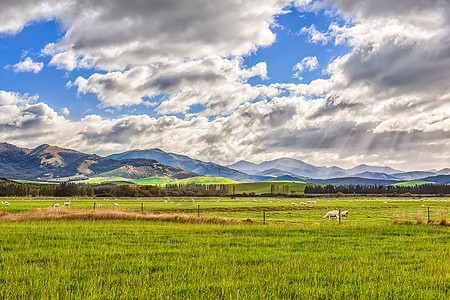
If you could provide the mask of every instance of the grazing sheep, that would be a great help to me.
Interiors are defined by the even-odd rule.
[[[121,206],[117,203],[114,203],[114,207],[119,207]]]
[[[317,204],[317,201],[312,201],[313,204]]]
[[[312,201],[308,201],[305,203],[310,204],[312,203]]]
[[[10,204],[10,202],[9,204],[6,200],[5,203],[5,205],[9,206]]]
[[[301,205],[306,205],[308,204],[304,202],[300,202]]]
[[[271,202],[273,201],[268,201],[269,204],[273,203]]]
[[[53,207],[56,208],[54,207],[59,207],[59,204],[57,203],[52,206]]]
[[[293,206],[297,205],[295,204],[297,203],[292,203]]]
[[[64,206],[66,206],[70,207],[71,201],[67,202],[64,202]]]
[[[323,216],[323,220],[325,220],[327,217],[330,221],[330,219],[335,217],[337,221],[339,218],[339,212],[336,210],[332,211],[327,212],[325,216]]]
[[[382,203],[387,204],[386,200],[385,202]]]
[[[102,204],[98,204],[98,206],[96,207],[101,208],[102,206]]]
[[[5,204],[3,200],[1,203],[2,205]]]
[[[216,201],[216,203],[219,203],[221,201]]]
[[[340,217],[343,217],[347,219],[348,217],[349,212],[347,211],[342,211],[340,215]]]

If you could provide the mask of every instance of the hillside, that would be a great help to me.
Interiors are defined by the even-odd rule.
[[[197,159],[193,159],[188,156],[165,152],[159,149],[151,149],[147,150],[134,150],[108,156],[109,159],[121,160],[134,158],[135,159],[139,158],[152,159],[156,160],[167,165],[187,170],[203,176],[216,177],[224,177],[232,180],[249,182],[256,181],[269,180],[270,177],[251,175],[210,162],[205,162]]]
[[[75,177],[82,179],[88,177],[94,177],[100,175],[107,177],[114,176],[135,179],[151,177],[158,177],[172,179],[180,179],[192,177],[198,175],[196,173],[163,164],[155,160],[145,159],[133,159],[117,160],[106,158],[93,154],[86,154],[73,150],[47,145],[42,145],[33,149],[24,149],[3,142],[0,146],[0,177],[11,179],[30,180],[65,180]]]

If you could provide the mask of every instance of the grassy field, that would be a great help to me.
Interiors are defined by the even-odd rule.
[[[271,193],[271,185],[276,185],[280,186],[280,192],[282,192],[282,185],[289,185],[289,191],[295,191],[299,194],[303,193],[305,188],[308,184],[303,182],[281,181],[274,181],[272,182],[263,182],[245,183],[241,183],[236,185],[236,193],[249,193],[254,192],[257,194]]]
[[[415,181],[401,182],[403,183],[392,184],[395,186],[412,186],[428,184],[435,184],[432,182],[430,182],[418,180],[413,180]]]
[[[419,217],[422,224],[426,219],[429,206],[432,220],[441,218],[450,212],[450,198],[385,198],[381,197],[323,198],[171,198],[138,199],[75,198],[51,199],[8,198],[9,206],[0,206],[0,299],[216,299],[424,299],[450,299],[450,249],[448,245],[450,230],[449,226],[400,225],[393,222],[416,224]],[[335,220],[321,220],[324,213],[336,207],[350,212],[349,219],[343,219],[341,225]],[[71,207],[50,208],[53,203],[61,203],[72,200]],[[104,206],[93,211],[93,202]],[[18,221],[6,221],[20,216],[25,217]],[[299,203],[308,201],[317,201],[304,206]],[[120,208],[113,209],[113,203],[120,203]],[[264,210],[266,217],[265,226],[262,221]],[[199,204],[201,217],[196,217]],[[159,221],[169,215],[168,221]],[[139,211],[144,203],[144,213]],[[241,220],[251,219],[250,224]]]
[[[193,177],[180,180],[173,181],[172,183],[175,184],[184,184],[182,185],[194,183],[199,184],[235,184],[239,183],[239,182],[229,179],[222,177],[214,177],[196,176],[198,177]]]

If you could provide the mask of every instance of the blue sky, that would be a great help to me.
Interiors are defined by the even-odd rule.
[[[40,0],[6,1],[0,6],[0,140],[31,148],[47,143],[103,155],[134,149],[160,148],[164,150],[225,164],[244,159],[256,162],[282,157],[294,157],[313,164],[352,167],[359,164],[386,165],[405,170],[446,168],[450,159],[450,103],[448,85],[450,74],[449,44],[445,42],[449,34],[449,4],[441,1],[400,0],[393,3],[387,0],[285,0],[261,0],[235,1],[197,0],[191,4],[174,0],[160,1],[120,0],[98,1]]]
[[[88,114],[98,114],[110,117],[115,117],[125,114],[140,114],[144,113],[154,117],[158,116],[153,107],[142,105],[119,109],[100,107],[97,98],[92,93],[78,94],[76,88],[70,88],[66,86],[67,82],[76,80],[79,76],[88,77],[92,74],[103,71],[96,69],[76,69],[69,71],[48,65],[52,57],[43,55],[41,51],[47,45],[61,40],[66,33],[61,22],[55,19],[47,21],[38,21],[27,24],[21,32],[15,35],[5,34],[0,35],[0,65],[4,67],[0,69],[0,89],[17,91],[23,94],[37,95],[58,112],[66,106],[70,111],[69,119],[76,120]],[[313,25],[319,30],[326,30],[331,23],[342,23],[342,19],[338,16],[331,17],[322,11],[316,12],[301,12],[291,6],[289,13],[278,16],[276,24],[272,30],[277,35],[274,43],[243,56],[244,64],[249,67],[253,66],[260,62],[266,62],[268,78],[254,77],[248,81],[251,85],[278,83],[308,83],[313,79],[330,77],[322,71],[333,59],[351,51],[349,45],[320,44],[310,43],[306,34],[301,33],[301,29]],[[317,69],[303,72],[301,81],[294,76],[293,67],[304,58],[310,56],[316,56],[320,65]],[[44,62],[44,68],[37,74],[30,72],[15,72],[12,67],[26,57],[31,57],[34,62]],[[194,106],[189,112],[194,113],[200,111]],[[164,94],[155,99],[165,98]],[[182,118],[182,114],[172,114]]]

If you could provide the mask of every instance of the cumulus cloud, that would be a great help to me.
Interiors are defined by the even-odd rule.
[[[40,72],[42,69],[44,65],[42,62],[34,62],[30,57],[26,57],[25,60],[13,65],[13,68],[14,72],[32,72],[36,74]]]
[[[14,105],[28,103],[37,100],[39,97],[36,95],[31,96],[27,94],[23,95],[19,93],[15,92],[10,92],[2,90],[0,90],[0,105]]]
[[[0,95],[1,138],[14,142],[25,134],[59,144],[58,135],[65,135],[64,145],[87,151],[108,153],[135,148],[160,147],[168,151],[184,153],[198,158],[226,163],[242,158],[261,160],[284,156],[303,158],[313,163],[351,165],[361,163],[391,164],[396,167],[410,169],[408,159],[414,156],[414,166],[426,168],[439,166],[449,161],[450,97],[448,82],[450,75],[450,3],[442,0],[371,0],[275,1],[196,1],[195,5],[184,1],[132,1],[106,0],[94,1],[8,0],[2,6],[0,32],[17,32],[31,21],[57,17],[67,30],[63,38],[54,44],[50,44],[41,52],[52,57],[50,64],[63,69],[96,68],[95,74],[79,78],[69,85],[76,87],[79,93],[94,93],[105,107],[118,108],[141,104],[157,105],[156,111],[164,116],[153,118],[146,115],[128,116],[112,119],[90,115],[78,121],[69,121],[42,103],[32,104],[22,96],[5,92]],[[327,30],[320,31],[313,25],[302,28],[300,36],[315,44],[345,44],[351,47],[349,53],[336,58],[325,68],[330,78],[313,80],[308,84],[277,83],[254,86],[246,82],[253,77],[267,78],[267,65],[263,62],[254,66],[244,66],[242,57],[276,41],[272,28],[276,24],[276,16],[283,14],[291,2],[301,11],[330,13],[341,16],[343,22],[331,24]],[[319,66],[316,57],[308,57],[293,69],[300,75]],[[31,8],[29,16],[9,17]],[[186,119],[163,115],[185,113]],[[193,113],[191,108],[200,106],[200,112]],[[188,149],[180,140],[191,145]]]
[[[310,57],[305,57],[302,61],[298,63],[293,67],[293,71],[296,71],[293,77],[297,78],[301,81],[303,79],[301,75],[305,70],[307,71],[311,71],[316,69],[319,67],[319,63],[317,57],[315,56],[308,56]]]

